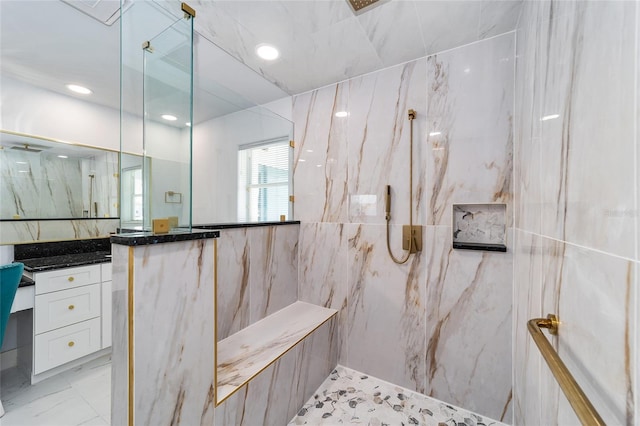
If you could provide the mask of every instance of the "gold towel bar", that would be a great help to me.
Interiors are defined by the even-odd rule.
[[[558,332],[558,321],[555,315],[549,314],[546,319],[542,318],[532,319],[528,321],[528,329],[533,339],[554,376],[582,424],[586,426],[597,425],[605,425],[605,423],[582,390],[543,333],[541,328],[547,328],[551,334],[556,335]]]

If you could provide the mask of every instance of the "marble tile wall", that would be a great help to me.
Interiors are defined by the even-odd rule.
[[[573,2],[525,2],[517,33],[515,173],[515,201],[514,338],[514,420],[516,424],[580,424],[526,330],[526,320],[555,313],[561,321],[559,336],[550,340],[607,424],[636,424],[638,417],[638,309],[639,262],[638,163],[638,29],[640,12],[638,3],[617,1]]]
[[[98,203],[98,217],[117,217],[118,187],[118,155],[114,152],[106,152],[85,158],[72,157],[70,153],[68,158],[59,158],[54,154],[25,152],[6,149],[0,151],[0,175],[3,183],[0,187],[0,198],[4,201],[0,206],[0,218],[5,219],[19,218],[26,219],[53,218],[82,218],[84,210],[95,218],[93,207],[89,203],[90,174],[94,174],[92,201]]]
[[[232,334],[298,300],[298,225],[279,226],[255,227],[222,230],[218,243],[218,269],[217,302],[218,307],[217,324],[218,341]]]
[[[102,238],[107,238],[111,233],[115,233],[120,224],[120,219],[79,219],[77,220],[46,220],[12,221],[0,221],[0,244],[17,244],[34,242],[61,241],[79,239]]]
[[[134,407],[135,424],[212,424],[214,417],[214,372],[215,364],[214,341],[214,267],[215,251],[213,239],[207,239],[132,247],[114,246],[114,292],[113,305],[114,313],[127,311],[128,298],[133,296],[134,310],[134,342],[127,342],[127,327],[120,321],[127,316],[114,316],[114,365],[112,390],[113,424],[125,424],[128,390],[126,353],[128,344],[133,344],[135,380],[134,391]],[[129,248],[133,250],[133,272],[134,294],[128,294],[126,273]]]
[[[336,320],[332,319],[316,330],[312,335],[296,346],[243,387],[215,408],[215,424],[219,426],[236,425],[240,426],[267,425],[283,425],[288,423],[295,415],[305,402],[328,376],[337,363],[336,352],[329,343],[333,340]]]
[[[507,220],[507,253],[464,252],[451,250],[451,204],[505,202],[509,218],[512,210],[512,126],[515,35],[508,34],[294,96],[296,219],[301,220],[299,256],[299,299],[305,301],[338,309],[339,363],[496,419],[511,421],[511,383],[512,219]],[[414,127],[413,222],[423,226],[424,250],[400,267],[391,261],[387,253],[384,208],[385,185],[392,185],[391,249],[399,257],[401,225],[409,222],[409,107],[417,111]],[[340,110],[349,113],[343,117],[335,117]]]

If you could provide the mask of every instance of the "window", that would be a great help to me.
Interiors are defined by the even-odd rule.
[[[131,167],[133,168],[124,169],[122,173],[122,190],[123,194],[122,199],[122,208],[121,213],[122,221],[127,223],[136,222],[142,222],[143,218],[143,192],[142,169],[141,167]]]
[[[279,221],[281,214],[290,219],[289,203],[290,185],[290,148],[288,138],[281,138],[277,140],[242,146],[239,151],[239,192],[238,203],[239,221],[244,222],[273,221]]]

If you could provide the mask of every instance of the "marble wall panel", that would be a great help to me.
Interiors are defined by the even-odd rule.
[[[89,217],[118,217],[118,155],[114,152],[105,152],[84,158],[74,157],[70,154],[65,158],[59,158],[56,154],[24,152],[7,149],[0,151],[0,174],[2,181],[0,188],[0,199],[4,200],[0,207],[0,218],[11,219],[17,216],[24,219],[57,218],[82,218],[84,210]],[[91,202],[96,202],[98,206],[98,216],[90,202],[90,174],[94,175]]]
[[[217,335],[219,341],[298,300],[298,240],[299,226],[295,225],[254,227],[235,229],[225,229],[221,231],[218,254],[218,282],[217,287],[218,325]]]
[[[424,224],[425,210],[424,196],[425,172],[424,152],[426,104],[425,58],[349,80],[348,161],[349,223],[385,223],[385,201],[386,185],[391,185],[392,200],[391,211],[391,223],[409,223],[409,169],[411,124],[408,118],[408,109],[414,109],[417,115],[413,123],[413,224]]]
[[[128,255],[129,247],[118,245],[112,245],[112,341],[111,396],[111,421],[113,425],[127,425],[128,389],[128,336],[127,332],[128,316]]]
[[[281,309],[298,300],[298,242],[299,226],[288,225],[286,226],[256,227],[248,230],[247,234],[249,239],[250,250],[249,254],[250,258],[249,282],[250,288],[250,306],[249,313],[251,324]]]
[[[76,158],[62,159],[53,155],[3,149],[0,153],[0,172],[2,176],[2,184],[0,188],[3,202],[0,211],[0,218],[9,219],[17,215],[23,218],[43,218],[58,217],[63,218],[82,217],[82,185],[81,160]]]
[[[214,393],[214,369],[215,364],[214,341],[214,239],[209,239],[135,247],[134,255],[135,316],[134,320],[135,398],[135,424],[200,424],[212,420],[215,402]],[[123,391],[114,389],[114,395]]]
[[[304,401],[295,391],[298,374],[297,355],[298,349],[294,348],[262,372],[235,394],[218,406],[215,411],[215,426],[236,425],[240,426],[265,425],[275,425],[286,424],[295,414]]]
[[[545,260],[546,273],[543,279],[543,311],[557,314],[561,323],[558,337],[553,338],[554,344],[563,360],[607,424],[632,424],[634,416],[634,393],[635,383],[632,361],[636,357],[635,348],[636,289],[635,262],[573,245],[550,240],[546,245],[552,248],[545,254],[552,259]],[[543,367],[540,384],[541,389],[555,389],[555,399],[543,398],[543,419],[560,424],[580,424],[575,414],[545,366]]]
[[[512,196],[512,157],[513,133],[512,129],[514,64],[514,34],[507,34],[486,41],[427,57],[427,141],[426,166],[428,173],[426,180],[427,224],[451,226],[451,203],[476,203],[499,202],[507,203],[509,213]],[[513,226],[510,220],[506,227]]]
[[[548,236],[627,257],[632,257],[636,249],[628,231],[635,228],[635,202],[631,183],[636,179],[634,152],[634,92],[628,89],[635,84],[636,2],[563,2],[558,17],[555,2],[547,8],[542,7],[536,21],[541,28],[536,58],[543,65],[535,90],[542,91],[540,119],[557,116],[542,122],[542,153],[540,174],[542,178],[542,233]]]
[[[253,379],[215,409],[215,426],[236,425],[240,426],[267,425],[285,425],[291,419],[331,372],[336,365],[337,353],[330,343],[333,339],[336,321],[330,320]]]
[[[218,241],[218,250],[217,255],[218,269],[216,301],[217,307],[217,340],[221,340],[250,325],[249,309],[250,305],[250,286],[249,282],[250,260],[250,247],[247,233],[251,232],[251,228],[240,228],[223,230]]]
[[[304,395],[309,399],[331,373],[338,363],[338,359],[340,346],[340,325],[339,318],[334,317],[315,331],[299,345],[298,362],[299,370],[299,374],[296,391],[297,395]],[[298,408],[302,407],[306,399],[302,399]]]
[[[348,201],[347,174],[347,127],[348,117],[335,117],[338,112],[349,113],[347,83],[339,83],[297,96],[293,98],[293,114],[296,144],[294,152],[294,191],[296,199],[295,208],[295,219],[306,222],[346,222]]]
[[[541,399],[540,390],[538,386],[542,359],[527,329],[527,322],[531,319],[545,317],[541,309],[541,280],[542,261],[544,256],[542,242],[539,236],[516,229],[514,240],[514,274],[517,278],[514,282],[513,343],[513,390],[514,394],[513,403],[514,411],[513,424],[518,425],[530,424],[535,425],[542,424],[540,418],[540,403]]]
[[[347,238],[344,224],[315,223],[302,224],[300,226],[298,285],[299,300],[338,310],[336,329],[338,344],[337,351],[340,355],[339,363],[343,364],[347,363],[347,342],[344,341],[347,321]]]
[[[384,225],[347,225],[349,269],[348,280],[347,360],[350,367],[419,392],[425,392],[425,368],[424,355],[426,350],[425,331],[425,311],[429,309],[425,292],[425,251],[410,258],[407,265],[397,265],[390,259],[384,242],[386,229]],[[399,232],[397,224],[393,232]]]
[[[492,418],[511,422],[510,407],[512,395],[511,376],[512,329],[512,252],[502,253],[452,249],[451,227],[428,227],[425,246],[426,280],[426,334],[427,340],[426,357],[426,394]]]
[[[62,241],[78,239],[103,238],[109,237],[110,234],[115,233],[120,224],[120,219],[79,219],[77,220],[58,220],[24,221],[0,221],[0,244],[18,244],[32,242]]]
[[[501,201],[509,204],[507,229],[511,228],[511,158],[513,98],[514,36],[510,34],[345,81],[342,87],[332,86],[294,97],[296,140],[300,144],[300,134],[304,134],[305,144],[296,155],[298,162],[307,150],[325,152],[337,143],[341,153],[342,180],[347,186],[335,186],[336,169],[326,176],[320,172],[312,179],[296,174],[296,218],[301,219],[299,289],[301,300],[341,309],[338,319],[344,322],[344,339],[341,344],[339,362],[350,367],[421,392],[429,391],[427,343],[433,333],[427,331],[429,314],[436,323],[438,302],[427,297],[428,285],[438,288],[446,286],[436,275],[428,282],[430,250],[426,249],[403,266],[394,265],[387,252],[384,207],[385,185],[393,185],[391,248],[400,257],[400,224],[408,224],[409,126],[406,109],[413,108],[418,114],[414,126],[413,221],[419,224],[435,224],[436,220],[430,211],[437,210],[437,220],[443,224],[451,247],[451,204]],[[457,388],[458,399],[448,401],[466,407],[485,404],[478,411],[494,417],[512,418],[512,408],[508,401],[511,388],[511,270],[508,266],[482,262],[499,276],[499,284],[509,283],[491,297],[505,301],[504,317],[481,305],[488,296],[484,292],[474,293],[470,303],[475,310],[458,317],[459,330],[450,330],[451,345],[439,347],[443,355],[434,364],[443,384],[446,372],[479,364],[506,367],[497,372],[487,368]],[[490,344],[473,347],[467,356],[456,353],[482,322],[487,329],[501,330]],[[340,199],[341,214],[328,219],[322,207],[301,204],[298,194],[317,194],[320,200]],[[331,131],[335,129],[335,102],[312,100],[326,97],[348,106],[341,139],[332,138]],[[428,134],[441,130],[442,116],[448,120],[447,128],[456,144],[451,150]],[[479,253],[460,255],[461,270],[477,268]],[[437,70],[444,67],[456,88],[449,91]],[[492,401],[483,380],[488,380],[498,391]],[[438,196],[444,177],[448,178],[445,198]],[[345,291],[339,284],[339,275],[347,276]],[[424,228],[423,236],[437,231]],[[461,285],[474,281],[472,276]]]
[[[540,158],[541,154],[540,135],[541,129],[540,122],[540,91],[536,89],[536,76],[539,75],[540,63],[536,59],[535,53],[539,47],[537,43],[540,29],[536,26],[534,17],[541,5],[537,2],[525,2],[522,9],[522,26],[517,30],[516,57],[515,96],[514,117],[515,136],[514,145],[514,219],[516,228],[536,233],[541,233],[541,193]]]

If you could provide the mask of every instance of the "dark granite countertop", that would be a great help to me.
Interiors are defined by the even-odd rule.
[[[19,288],[22,287],[30,286],[35,285],[35,281],[32,279],[24,275],[23,275],[19,284]]]
[[[137,246],[155,244],[176,242],[203,239],[219,238],[220,234],[220,231],[208,230],[197,230],[195,229],[191,231],[184,231],[180,230],[171,232],[166,234],[155,234],[151,232],[142,232],[124,233],[113,235],[110,239],[112,244],[117,244],[127,246]]]
[[[22,264],[23,262],[25,271],[32,272],[40,272],[57,269],[103,263],[111,262],[111,256],[109,252],[101,251],[103,252],[81,253],[77,253],[54,256],[19,260]]]
[[[292,225],[299,225],[301,221],[273,221],[271,222],[248,222],[244,223],[240,222],[236,223],[223,223],[205,224],[201,224],[193,225],[193,229],[233,229],[237,228],[260,227],[269,226]]]

